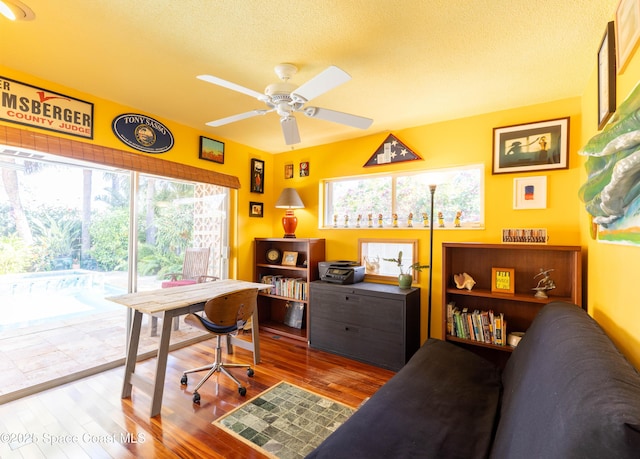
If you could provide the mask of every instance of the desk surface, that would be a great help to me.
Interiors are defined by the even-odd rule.
[[[249,288],[270,289],[272,285],[229,279],[182,286],[131,293],[105,298],[108,300],[118,303],[146,314],[154,314],[203,302],[218,296]]]

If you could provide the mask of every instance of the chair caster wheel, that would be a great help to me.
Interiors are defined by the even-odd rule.
[[[199,406],[201,398],[199,394],[200,393],[195,392],[193,395],[193,403],[198,404]]]
[[[239,386],[238,391],[241,396],[245,396],[247,392],[245,387],[240,387]]]
[[[247,374],[249,377],[253,377],[254,375],[254,370],[252,368],[248,368],[247,370]]]
[[[187,385],[188,379],[186,374],[184,374],[181,379],[180,381],[181,385]]]

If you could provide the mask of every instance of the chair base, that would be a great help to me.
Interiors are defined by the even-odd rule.
[[[250,378],[255,374],[250,364],[226,363],[222,362],[221,356],[222,352],[221,343],[221,335],[217,335],[216,354],[216,358],[215,363],[184,371],[180,382],[182,385],[186,385],[188,381],[187,374],[204,371],[209,371],[200,382],[195,386],[193,393],[193,403],[200,404],[200,396],[198,392],[199,388],[216,372],[221,373],[230,378],[238,387],[238,391],[241,396],[246,396],[246,389],[236,377],[227,370],[227,368],[247,368],[247,374]],[[232,348],[227,340],[229,353],[232,354]]]

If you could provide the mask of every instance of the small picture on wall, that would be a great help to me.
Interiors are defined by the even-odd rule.
[[[251,159],[251,192],[258,193],[264,193],[264,161],[256,159]]]
[[[524,209],[545,209],[547,206],[547,176],[536,176],[534,177],[518,178],[514,179],[513,204],[513,208],[517,210]]]
[[[262,218],[263,216],[263,203],[261,202],[250,202],[249,205],[249,216],[252,217],[257,217]]]
[[[199,158],[201,159],[210,161],[222,164],[224,164],[224,143],[219,141],[200,136],[200,145]]]
[[[293,178],[294,174],[294,165],[292,164],[285,164],[284,169],[284,177],[285,179],[289,179]]]
[[[308,161],[306,162],[301,162],[300,165],[300,177],[305,177],[309,176],[309,163]]]

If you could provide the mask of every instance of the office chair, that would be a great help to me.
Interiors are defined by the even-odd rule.
[[[199,405],[200,401],[199,389],[215,372],[219,372],[229,377],[237,384],[240,395],[245,397],[246,389],[226,368],[247,367],[247,376],[252,377],[254,372],[250,364],[223,363],[222,358],[221,338],[226,335],[227,341],[227,353],[232,355],[231,335],[236,335],[242,331],[248,319],[251,318],[256,308],[258,289],[253,288],[242,290],[214,298],[206,302],[204,309],[205,317],[192,313],[185,315],[185,322],[195,327],[208,331],[216,336],[216,356],[213,364],[185,371],[181,379],[181,384],[186,386],[188,379],[186,374],[209,370],[205,377],[198,383],[193,392],[193,402]]]

